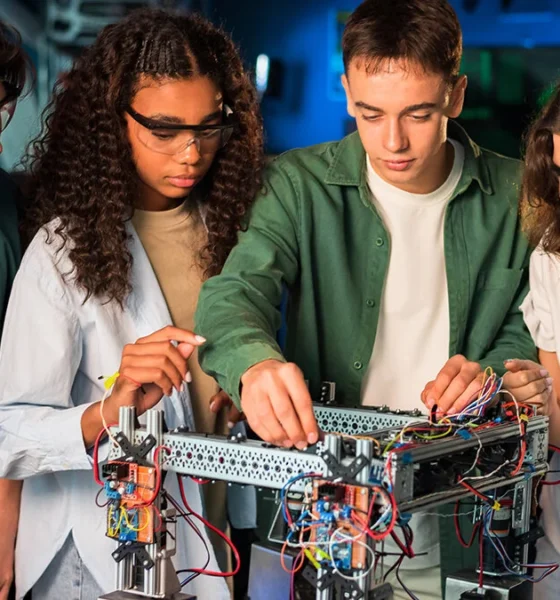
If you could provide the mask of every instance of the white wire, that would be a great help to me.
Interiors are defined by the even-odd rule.
[[[104,429],[111,440],[117,447],[118,443],[116,439],[113,435],[109,428],[105,418],[103,408],[104,410],[104,405],[106,400],[109,396],[114,386],[106,390],[100,404],[100,414],[102,422]]]
[[[469,480],[470,481],[480,480],[491,477],[506,466],[510,464],[515,461],[507,460],[499,466],[493,471],[490,473],[480,476],[463,477],[460,481],[461,482]]]
[[[475,469],[479,459],[479,457],[483,447],[482,442],[480,438],[476,433],[472,432],[473,434],[477,439],[479,446],[473,463],[469,469],[465,472],[462,478],[463,480],[465,479],[464,475],[468,474],[470,472]]]
[[[334,572],[344,579],[353,581],[360,580],[369,575],[375,565],[375,554],[371,548],[364,542],[358,540],[352,542],[363,546],[370,553],[371,559],[368,569],[357,575],[353,576],[348,576],[341,573],[335,564],[334,559],[332,556],[332,550],[330,551],[331,557],[331,565],[333,568]],[[333,538],[338,534],[345,538],[345,541],[352,541],[352,539],[342,533],[341,532],[342,528],[338,528],[332,535],[329,544],[329,549],[338,541]]]

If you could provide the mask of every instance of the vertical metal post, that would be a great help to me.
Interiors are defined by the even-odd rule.
[[[356,457],[363,456],[365,459],[364,466],[360,472],[356,476],[357,481],[362,484],[367,485],[370,473],[370,467],[373,456],[373,442],[370,440],[362,438],[358,438],[356,441]]]
[[[316,600],[333,600],[333,590],[332,586],[320,591],[317,587],[316,596]],[[326,571],[320,568],[317,572],[317,576],[318,580],[322,576],[326,575]]]
[[[133,565],[131,556],[127,556],[117,564],[116,587],[117,591],[126,591],[132,587],[132,577]],[[121,406],[119,410],[119,428],[131,443],[133,443],[135,416],[136,414],[135,407]],[[117,547],[121,544],[117,541]]]
[[[144,593],[148,595],[153,596],[157,594],[160,580],[161,557],[158,557],[159,550],[158,545],[154,538],[154,542],[146,547],[147,552],[155,564],[151,569],[145,570],[144,583]],[[163,438],[163,415],[162,411],[155,409],[147,410],[146,417],[146,431],[148,435],[152,435],[156,438],[156,443],[154,447],[150,452],[149,457],[150,461],[155,465],[155,449],[162,444]],[[154,502],[154,507],[159,510],[160,508],[160,500],[158,497]],[[160,461],[160,456],[157,460]]]

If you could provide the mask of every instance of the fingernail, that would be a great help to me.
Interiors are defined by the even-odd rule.
[[[307,437],[308,443],[311,445],[317,443],[318,439],[318,434],[316,433],[309,433]]]
[[[283,442],[283,446],[287,448],[291,448],[293,445],[291,441],[290,440],[286,440]]]
[[[426,402],[426,406],[430,409],[434,406],[435,403],[435,399],[431,397],[429,397]]]
[[[551,377],[547,377],[545,381],[547,386],[552,388],[553,380]]]
[[[234,427],[234,423],[230,421],[228,421],[227,425],[229,429],[232,429]]]
[[[197,342],[203,343],[207,341],[203,336],[197,335],[196,334],[195,338]]]
[[[307,448],[307,444],[304,442],[298,442],[296,445],[297,449],[298,449],[302,451],[306,449]]]
[[[209,406],[210,409],[213,413],[215,410],[216,406],[216,402],[214,401],[212,401]]]
[[[190,372],[187,372],[185,379],[187,383],[191,383],[192,381],[192,376]]]

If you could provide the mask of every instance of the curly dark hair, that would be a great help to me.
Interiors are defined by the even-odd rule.
[[[537,246],[540,242],[545,252],[560,254],[560,212],[559,171],[553,162],[553,153],[554,149],[553,134],[560,134],[560,83],[554,90],[549,100],[529,129],[526,136],[525,166],[521,191],[521,212],[525,231],[532,245]]]
[[[32,145],[24,162],[30,169],[29,197],[31,201],[26,220],[28,236],[55,218],[60,219],[55,231],[65,245],[70,239],[69,252],[77,285],[85,290],[87,299],[93,296],[122,303],[131,289],[130,278],[132,259],[128,246],[126,223],[132,216],[137,199],[138,179],[127,134],[124,112],[136,93],[141,76],[180,79],[207,75],[221,90],[224,102],[234,111],[237,127],[229,142],[217,155],[203,182],[208,240],[200,255],[207,277],[218,274],[236,241],[238,232],[245,227],[247,211],[261,185],[263,161],[262,125],[256,92],[230,36],[200,16],[153,9],[140,9],[119,22],[105,27],[96,40],[61,79],[55,88],[54,97],[47,108],[42,133]]]

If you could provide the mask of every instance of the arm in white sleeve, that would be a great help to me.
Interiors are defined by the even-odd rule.
[[[557,259],[548,255],[539,248],[531,254],[529,280],[530,288],[528,293],[520,307],[523,314],[523,318],[537,348],[549,352],[558,352],[554,328],[550,298],[560,295],[556,289],[560,279],[546,276],[552,267],[553,274],[556,270],[554,263]]]
[[[82,357],[82,331],[65,282],[57,266],[57,257],[52,247],[45,244],[44,233],[39,233],[29,248],[14,282],[8,306],[0,351],[0,477],[19,479],[54,471],[91,468],[91,461],[84,446],[81,427],[81,416],[88,405],[75,406],[70,392]]]

